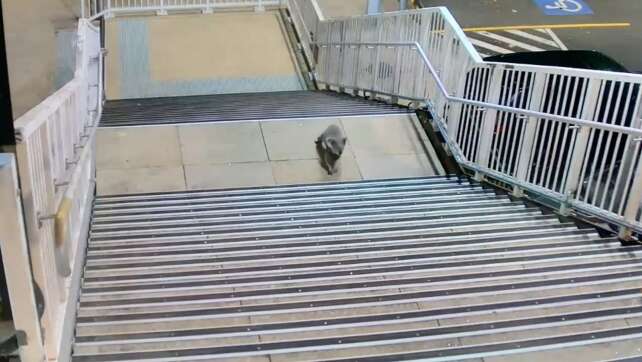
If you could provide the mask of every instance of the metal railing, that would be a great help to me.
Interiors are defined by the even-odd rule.
[[[316,1],[310,1],[290,0],[288,4],[292,21],[297,33],[299,34],[302,48],[306,56],[313,67],[316,54],[314,44],[317,40],[319,22],[326,20],[325,19],[321,10]]]
[[[0,248],[2,252],[2,258],[9,296],[14,328],[19,331],[23,331],[28,338],[20,345],[19,352],[21,361],[41,361],[45,359],[45,353],[34,290],[29,253],[23,217],[22,204],[20,198],[16,163],[14,154],[0,154],[0,209],[2,213],[0,220]],[[3,301],[5,308],[7,301]]]
[[[103,60],[100,45],[100,31],[87,21],[80,19],[78,27],[78,40],[76,68],[73,80],[21,117],[15,123],[17,145],[16,149],[21,188],[21,193],[33,275],[36,283],[42,289],[45,305],[44,315],[41,320],[48,359],[56,359],[60,354],[65,355],[71,340],[80,273],[83,261],[94,191],[94,134],[102,109],[102,78]]]
[[[164,15],[171,11],[201,11],[205,13],[210,13],[216,10],[231,9],[248,9],[263,10],[267,7],[280,7],[284,4],[282,0],[81,0],[81,10],[83,17],[92,19],[104,16],[109,17],[119,14],[128,14],[144,12],[156,12],[157,14]]]
[[[317,48],[316,82],[342,90],[424,103],[431,111],[437,124],[447,136],[449,148],[462,167],[474,171],[479,179],[490,177],[512,186],[516,194],[531,193],[554,201],[562,213],[581,213],[622,227],[622,236],[627,237],[633,229],[641,233],[642,175],[641,144],[642,139],[641,92],[642,76],[623,73],[483,62],[447,9],[442,7],[422,10],[327,20],[306,20],[308,28],[316,27],[317,40],[310,39],[309,48]],[[298,12],[314,0],[290,0],[290,12]],[[311,12],[294,16],[309,19]]]

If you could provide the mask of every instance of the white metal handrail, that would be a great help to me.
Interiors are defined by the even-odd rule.
[[[164,15],[169,11],[201,11],[205,13],[210,13],[216,10],[233,9],[254,9],[259,11],[263,10],[267,7],[280,7],[284,4],[282,0],[81,0],[81,11],[84,18],[95,19],[101,17],[109,17],[119,14],[128,14],[146,12],[156,12],[157,14]]]
[[[322,47],[334,47],[338,48],[347,47],[353,48],[358,47],[409,47],[418,52],[421,59],[424,64],[433,76],[438,89],[442,96],[448,101],[490,109],[521,114],[527,116],[531,116],[539,119],[545,118],[580,126],[586,126],[598,129],[621,132],[627,134],[638,137],[642,137],[642,129],[638,129],[611,124],[607,124],[571,117],[557,115],[496,104],[481,101],[477,101],[451,95],[446,88],[441,79],[437,76],[437,72],[418,42],[372,42],[356,43],[352,42],[340,43],[334,42],[330,43],[320,42],[316,42],[315,45]],[[396,96],[408,99],[420,100],[409,95],[396,94]],[[346,87],[354,89],[355,85]]]
[[[21,187],[21,193],[33,275],[44,296],[45,308],[41,323],[43,329],[47,358],[55,360],[60,355],[69,355],[70,342],[73,330],[75,307],[79,285],[80,269],[84,262],[84,246],[86,241],[94,192],[94,145],[95,131],[102,109],[102,78],[103,62],[100,44],[100,30],[82,18],[78,25],[78,39],[76,68],[73,80],[15,121],[16,149]]]
[[[642,77],[638,75],[563,68],[483,62],[445,7],[414,11],[319,21],[316,25],[319,40],[310,46],[318,48],[316,74],[318,82],[344,91],[363,92],[422,102],[428,106],[448,140],[449,146],[462,166],[476,172],[478,177],[490,176],[514,187],[515,193],[532,192],[560,203],[562,212],[575,211],[623,226],[623,237],[632,230],[642,231],[640,208],[642,200],[642,170],[640,146],[642,138]],[[291,12],[303,8],[300,4],[307,0],[291,0]]]

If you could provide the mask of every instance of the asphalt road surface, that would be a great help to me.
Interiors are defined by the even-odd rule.
[[[552,50],[557,48],[575,50],[597,50],[613,58],[631,71],[642,72],[642,0],[561,0],[566,9],[554,9],[557,0],[421,0],[423,6],[447,6],[463,28],[476,30],[467,32],[480,51],[489,55],[505,52],[503,48],[518,51]],[[501,34],[509,30],[508,37]],[[509,36],[516,43],[508,41]],[[478,44],[487,48],[481,50]],[[550,15],[554,13],[565,15]],[[533,29],[537,26],[542,29]]]

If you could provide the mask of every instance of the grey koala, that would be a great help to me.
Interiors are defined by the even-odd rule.
[[[320,163],[330,176],[336,172],[336,163],[342,154],[348,139],[343,134],[341,128],[335,125],[330,125],[315,141],[317,152],[320,158]]]

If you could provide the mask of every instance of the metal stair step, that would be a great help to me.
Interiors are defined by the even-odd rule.
[[[432,178],[165,193],[107,197],[96,202],[78,306],[73,361],[254,361],[451,359],[460,360],[501,356],[557,355],[574,346],[633,342],[642,338],[642,248],[622,245],[616,238],[600,236],[595,229],[584,228],[465,180],[452,177]]]
[[[362,190],[366,189],[379,188],[383,186],[403,186],[424,185],[426,186],[446,184],[470,184],[467,180],[450,175],[432,177],[373,180],[369,180],[307,184],[235,188],[229,188],[221,190],[199,190],[137,194],[117,195],[100,195],[96,197],[96,205],[125,202],[142,202],[150,200],[159,200],[184,199],[193,197],[232,196],[271,195],[287,194],[294,192],[309,192],[345,190]]]
[[[138,99],[132,99],[106,102],[100,124],[101,127],[171,124],[226,121],[241,121],[265,119],[307,118],[322,117],[338,117],[368,115],[397,114],[409,113],[408,109],[393,105],[328,91],[297,91],[291,92],[250,93],[230,95],[219,95]]]
[[[508,308],[498,303],[493,313],[462,313],[458,316],[436,316],[433,311],[420,310],[371,316],[339,318],[322,321],[316,320],[287,323],[250,324],[243,326],[180,331],[173,335],[167,332],[155,332],[136,334],[78,337],[76,341],[76,353],[85,354],[136,352],[165,350],[169,344],[178,342],[176,346],[190,346],[207,344],[211,347],[235,344],[253,344],[255,338],[271,342],[304,339],[343,337],[353,335],[444,327],[439,329],[441,333],[451,333],[472,332],[474,328],[467,328],[469,324],[477,325],[500,322],[521,325],[526,321],[537,322],[552,322],[560,319],[573,320],[605,318],[638,312],[642,309],[642,302],[619,296],[602,299],[587,303],[589,296],[575,300],[579,303],[570,305],[553,298],[538,301],[539,308],[535,309],[531,306],[513,306]],[[181,337],[177,342],[174,337]]]

